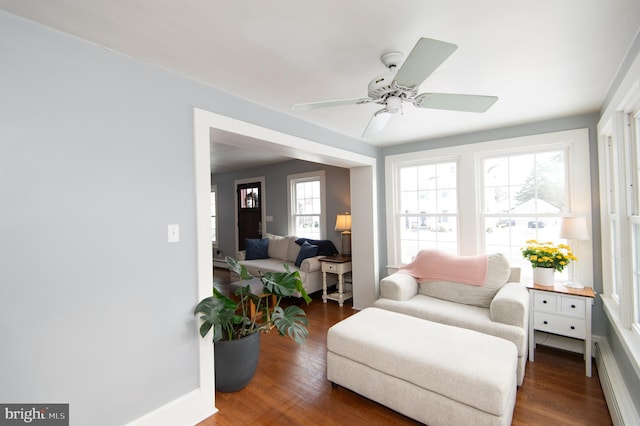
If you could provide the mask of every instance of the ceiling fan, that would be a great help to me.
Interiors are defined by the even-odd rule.
[[[450,43],[428,38],[420,38],[400,68],[397,66],[402,62],[403,54],[399,52],[392,52],[384,54],[381,58],[382,63],[387,67],[388,71],[375,77],[368,85],[368,97],[295,104],[293,110],[304,110],[327,107],[356,104],[377,103],[385,107],[375,113],[363,133],[363,137],[374,135],[384,129],[391,116],[402,111],[403,103],[408,102],[419,108],[437,109],[479,113],[487,111],[497,100],[495,96],[443,93],[418,93],[418,89],[421,83],[457,49],[456,45]]]

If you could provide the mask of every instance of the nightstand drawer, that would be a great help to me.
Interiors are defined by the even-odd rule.
[[[343,274],[347,272],[351,271],[351,262],[340,263],[326,262],[321,262],[322,270],[324,272],[338,274]]]
[[[564,314],[574,316],[577,318],[585,318],[585,312],[586,302],[584,298],[575,298],[571,297],[561,296],[560,312]]]
[[[542,292],[535,292],[534,295],[534,308],[536,311],[553,312],[557,312],[557,302],[558,296],[552,293]]]
[[[583,319],[573,318],[541,312],[537,312],[534,321],[534,327],[536,330],[548,332],[581,339],[585,339],[585,323]]]
[[[330,263],[326,262],[323,262],[322,265],[322,269],[325,273],[326,272],[338,273],[339,265],[339,264]]]

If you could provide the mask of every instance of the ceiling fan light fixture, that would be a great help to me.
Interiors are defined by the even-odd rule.
[[[402,107],[402,99],[399,97],[395,96],[391,96],[387,98],[386,103],[386,112],[391,113],[397,113]]]
[[[386,108],[379,110],[373,115],[363,133],[361,137],[367,137],[372,136],[381,132],[386,126],[392,115]]]

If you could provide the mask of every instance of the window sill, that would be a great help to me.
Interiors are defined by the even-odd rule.
[[[640,379],[640,336],[631,329],[625,328],[622,324],[619,313],[619,308],[616,302],[610,297],[601,295],[605,312],[611,323],[613,329],[621,343],[626,355],[636,374]]]

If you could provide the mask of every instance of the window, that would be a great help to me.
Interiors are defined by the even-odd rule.
[[[217,188],[214,184],[211,189],[210,197],[211,205],[211,239],[213,246],[217,246],[218,241],[217,222],[217,204],[216,200],[217,194]]]
[[[629,293],[632,299],[633,321],[636,331],[640,332],[640,110],[632,114],[627,115],[628,123],[628,135],[630,142],[630,155],[627,157],[630,159],[628,167],[631,184],[629,194],[630,213],[631,239],[632,267],[632,279],[633,287]]]
[[[601,186],[605,188],[601,191],[602,223],[602,246],[604,293],[614,304],[614,308],[622,326],[635,331],[636,335],[640,332],[640,171],[640,99],[627,111],[616,111],[612,119],[600,128],[600,159],[601,173],[600,178]]]
[[[322,239],[326,236],[325,217],[325,178],[324,171],[309,173],[288,176],[288,186],[290,205],[289,233],[296,236],[314,239]]]
[[[640,185],[640,54],[636,56],[625,75],[619,80],[619,84],[602,114],[597,128],[598,138],[601,226],[601,251],[603,278],[603,306],[610,326],[614,331],[630,363],[637,372],[640,367]]]
[[[522,258],[521,251],[527,240],[536,239],[544,241],[565,242],[558,235],[562,216],[583,216],[590,222],[591,208],[588,133],[586,129],[575,130],[394,155],[386,157],[387,239],[388,265],[395,266],[409,263],[419,249],[436,248],[463,255],[500,252],[506,255],[512,266],[521,266],[523,282],[532,276],[532,267]],[[580,249],[579,275],[584,283],[592,283],[591,241],[579,241]]]
[[[400,166],[398,170],[398,191],[400,195],[396,217],[400,246],[400,258],[403,263],[409,263],[418,250],[430,248],[436,248],[454,253],[457,253],[457,161],[446,161],[437,163]]]
[[[606,175],[605,181],[603,187],[606,188],[606,209],[602,219],[606,221],[606,226],[603,222],[603,232],[605,228],[609,231],[603,233],[603,256],[608,258],[603,260],[603,279],[610,284],[609,294],[617,301],[619,301],[617,286],[618,281],[617,276],[619,270],[616,266],[618,262],[619,251],[618,247],[619,243],[618,234],[618,211],[617,204],[618,180],[616,176],[618,157],[617,149],[612,134],[605,135],[606,141],[604,155],[601,155],[601,159],[605,164],[604,168]],[[604,247],[608,247],[608,250],[604,251]]]
[[[484,204],[482,217],[485,233],[485,249],[487,253],[500,252],[506,254],[513,266],[527,266],[521,255],[521,248],[526,240],[550,241],[558,240],[561,218],[567,215],[568,209],[566,202],[569,196],[566,181],[567,165],[565,161],[566,155],[565,149],[553,149],[543,148],[538,151],[487,157],[482,161],[483,179],[484,184],[482,200]],[[567,278],[566,270],[559,279]]]

